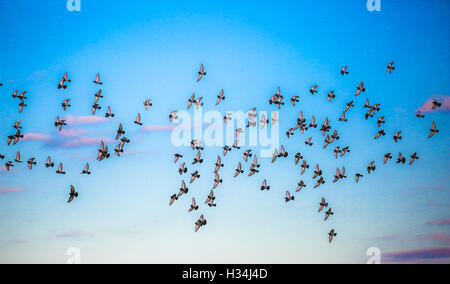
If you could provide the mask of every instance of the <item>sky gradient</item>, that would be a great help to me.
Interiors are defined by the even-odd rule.
[[[81,12],[67,12],[66,1],[0,1],[0,63],[0,114],[1,154],[11,161],[20,150],[23,161],[34,156],[39,164],[30,172],[23,163],[9,172],[0,167],[0,263],[65,263],[67,248],[80,248],[83,263],[366,263],[366,249],[376,246],[382,251],[382,262],[409,263],[450,263],[449,91],[450,3],[446,1],[382,1],[382,12],[368,12],[365,1],[229,1],[225,4],[214,1],[81,1]],[[222,150],[217,147],[205,148],[202,166],[190,165],[195,152],[188,148],[172,147],[168,115],[175,109],[184,110],[192,93],[204,97],[205,110],[247,111],[254,107],[261,111],[277,110],[267,102],[279,85],[287,103],[280,111],[280,142],[289,151],[289,157],[270,164],[270,158],[261,160],[261,172],[249,178],[245,175],[234,179],[233,174],[244,149],[230,152],[223,160],[225,166],[220,173],[225,182],[215,191],[217,208],[210,208],[203,204],[212,186],[215,159]],[[342,138],[322,151],[323,137],[317,129],[302,135],[298,132],[288,141],[284,133],[294,125],[301,109],[309,122],[313,114],[319,126],[327,116]],[[189,170],[198,169],[202,177],[189,187],[189,192],[169,208],[169,196],[178,191],[181,181],[172,157],[177,152],[183,154]],[[100,162],[95,161],[101,139],[113,150],[116,129],[121,121],[131,141],[124,155]],[[311,168],[303,177],[292,160],[296,152],[301,152],[312,168],[319,162],[327,183],[314,191]],[[390,152],[396,157],[400,150],[407,158],[416,151],[421,158],[412,165],[382,164],[384,154]],[[90,116],[94,96],[99,87],[92,83],[98,72],[103,77],[101,108],[96,117]],[[10,126],[21,119],[25,138],[15,146],[7,146],[5,139],[16,131]],[[56,163],[63,162],[68,175],[60,176],[42,166],[49,154]],[[335,213],[326,223],[317,211],[321,196],[326,198]],[[366,122],[363,107],[366,98],[382,107],[376,117]],[[17,101],[10,96],[16,89],[28,91],[27,107],[19,115]],[[283,197],[286,190],[293,192],[301,178],[308,186],[296,195],[296,200],[286,204]],[[384,114],[386,136],[375,141],[376,119]],[[347,124],[337,121],[346,103],[354,99],[356,107],[349,111]],[[351,147],[351,152],[336,161],[331,152],[336,145]],[[348,179],[332,184],[335,168],[346,166]],[[60,134],[53,124],[57,115],[67,119],[69,125]],[[65,71],[72,80],[66,90],[57,90],[57,84]],[[72,204],[66,204],[71,183],[81,195]],[[209,223],[195,234],[193,223],[203,214]],[[201,62],[209,73],[199,84],[194,81]],[[426,139],[433,120],[441,131],[431,139]],[[365,81],[367,92],[355,99],[356,85]],[[439,111],[429,111],[431,97],[442,101]],[[199,211],[187,214],[192,196],[200,205]],[[216,96],[222,88],[227,99],[215,107]],[[339,234],[330,246],[327,234],[333,227]],[[373,159],[378,169],[370,175],[364,170]],[[116,115],[114,119],[103,119],[108,104]],[[142,104],[146,98],[152,98],[153,106],[147,113]],[[265,178],[272,189],[264,193],[258,189]],[[67,98],[71,99],[71,108],[65,113],[60,104]],[[92,175],[80,175],[86,162],[90,162]],[[289,97],[300,95],[300,103],[295,107],[289,104]],[[391,136],[402,129],[403,140],[396,144]],[[330,89],[335,91],[336,99],[330,104],[325,98]],[[395,61],[396,70],[389,76],[385,65]],[[138,112],[142,114],[143,128],[133,124]],[[319,93],[313,97],[308,91],[312,85],[319,85]],[[311,135],[315,144],[310,149],[302,142]],[[356,171],[365,174],[358,184],[353,181]],[[350,74],[344,77],[338,71],[347,64]],[[426,119],[418,119],[414,114],[420,107]]]

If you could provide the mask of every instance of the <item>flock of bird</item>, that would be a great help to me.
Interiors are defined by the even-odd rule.
[[[337,130],[332,128],[331,122],[327,117],[319,129],[314,116],[308,124],[301,111],[294,127],[288,129],[286,135],[289,140],[297,131],[303,134],[309,130],[318,128],[324,138],[323,150],[340,138]],[[239,143],[239,135],[245,131],[239,127],[235,131],[235,140],[232,146],[225,145],[214,166],[214,178],[212,187],[204,203],[210,207],[216,207],[214,191],[224,182],[219,173],[224,166],[222,159],[232,150],[240,150]],[[234,178],[244,174],[243,163],[252,163],[248,172],[249,177],[259,173],[261,165],[258,161],[258,157],[250,149],[243,151],[243,162],[239,161],[234,174]],[[118,144],[114,149],[114,154],[120,157],[130,139],[124,136],[126,132],[120,122],[115,138]],[[203,163],[202,152],[202,141],[192,139],[191,148],[196,152],[191,165],[198,165]],[[9,135],[7,145],[15,145],[23,138],[21,120],[12,124],[16,134]],[[314,188],[318,188],[327,182],[318,163],[313,170]],[[380,104],[371,104],[367,98],[364,106],[367,110],[364,116],[366,120],[375,116],[380,110]],[[299,152],[293,156],[295,166],[300,165],[300,174],[301,176],[311,167]],[[178,192],[170,196],[169,206],[171,206],[189,191],[184,178]],[[281,109],[285,104],[279,87],[276,93],[270,97],[269,104]],[[19,100],[19,114],[26,106],[26,91],[14,90],[12,97]],[[279,122],[274,111],[269,119],[262,114],[259,119],[260,129]],[[187,162],[182,162],[183,156],[177,152],[174,156],[174,164],[180,163],[178,173],[182,176],[188,173]],[[322,197],[319,203],[318,214],[328,207],[324,214],[324,221],[334,214],[326,199]],[[97,160],[102,161],[111,157],[108,146],[102,141],[98,150]],[[279,159],[284,159],[289,156],[288,151],[281,145],[280,150],[275,149],[270,162],[274,163]],[[94,96],[94,102],[92,106],[92,116],[102,109],[99,102],[103,97],[101,88]],[[248,119],[247,127],[257,127],[258,117],[255,107],[247,113]],[[195,93],[188,99],[187,110],[193,105],[197,108],[203,107],[203,97],[196,97]],[[379,129],[374,139],[378,139],[386,134],[382,127],[386,122],[383,115],[375,121]],[[336,158],[342,157],[351,151],[349,146],[344,147],[336,146],[333,152]],[[5,167],[7,171],[16,165],[22,163],[20,152],[18,151],[14,160],[5,162]],[[337,168],[332,182],[335,183],[346,178],[346,170],[344,166],[342,169]],[[347,122],[346,114],[351,108],[356,107],[353,100],[347,103],[338,121]],[[57,85],[58,89],[65,90],[71,81],[66,72]],[[195,223],[195,233],[208,222],[202,214]],[[66,121],[58,116],[54,125],[60,132],[67,125]],[[78,197],[75,187],[70,185],[68,204]],[[356,88],[355,98],[367,91],[362,81]],[[203,63],[198,72],[197,81],[198,83],[207,75]],[[199,170],[195,170],[190,174],[189,183],[193,184],[200,176]],[[193,198],[187,212],[196,211],[200,208],[195,198]],[[37,164],[36,158],[29,158],[26,163],[31,171]],[[428,137],[432,137],[439,132],[433,120]],[[295,201],[295,196],[287,190],[284,197],[285,202]],[[225,100],[223,88],[217,96],[215,106]],[[260,187],[261,192],[272,189],[265,178]],[[67,111],[71,106],[70,99],[65,99],[61,105],[63,110]],[[371,174],[376,168],[375,161],[371,161],[367,167],[367,173]],[[392,137],[396,143],[402,139],[402,131],[396,131]],[[296,194],[307,186],[304,181],[300,180],[295,191]],[[176,122],[178,111],[176,110],[169,114],[169,122]],[[106,119],[116,117],[109,105],[105,114]],[[399,152],[396,164],[406,164],[406,158]],[[153,104],[149,98],[142,103],[146,112]],[[53,168],[55,165],[49,156],[44,164],[46,168]],[[338,235],[333,228],[328,234],[329,243]],[[293,96],[289,101],[295,107],[299,102],[299,96]],[[81,174],[91,175],[89,164],[87,162]],[[56,174],[66,174],[61,162],[56,170]],[[432,100],[432,110],[441,107],[441,103],[436,100]],[[420,157],[414,152],[410,157],[409,163],[410,165]],[[332,102],[336,95],[333,90],[327,94],[328,101]],[[306,138],[304,143],[308,146],[313,146],[313,136]],[[313,95],[317,94],[319,86],[314,84],[309,91]],[[390,74],[395,70],[394,63],[392,62],[387,65],[387,70]],[[348,67],[344,66],[340,72],[344,77],[349,74]],[[99,73],[93,82],[97,85],[103,85]],[[134,123],[139,126],[143,125],[139,112]],[[354,174],[356,184],[362,178],[363,174],[358,172]],[[223,118],[225,124],[232,119],[231,113],[227,113]],[[384,156],[384,164],[394,157],[387,152]],[[418,110],[416,116],[421,119],[426,117]],[[4,160],[5,156],[0,154],[0,159]]]

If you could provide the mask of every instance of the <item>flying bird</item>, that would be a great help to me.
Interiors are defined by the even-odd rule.
[[[117,134],[115,140],[118,140],[121,136],[125,134],[125,130],[124,132],[122,124],[121,122],[119,125],[118,131],[117,129]]]
[[[359,180],[362,176],[363,178],[363,175],[358,173],[356,173],[355,176],[356,183],[358,183]]]
[[[323,209],[328,207],[328,204],[322,196],[321,201],[319,204],[320,207],[319,208],[318,213],[320,213]]]
[[[287,202],[295,200],[295,197],[290,195],[289,191],[286,191],[285,200],[285,202]]]
[[[411,165],[414,161],[419,159],[419,157],[415,151],[411,156],[410,159],[409,165]]]
[[[148,108],[152,106],[151,99],[146,99],[143,104],[144,104],[144,107],[147,112],[148,110]]]
[[[416,114],[416,117],[421,118],[425,118],[425,117],[421,112],[419,109]]]
[[[223,100],[225,100],[224,92],[223,88],[217,97],[216,106]]]
[[[185,167],[185,163],[182,163],[180,166],[180,167],[178,171],[180,175],[181,175],[187,172],[189,170],[187,169],[189,168]]]
[[[193,198],[192,197],[192,202],[190,208],[188,212],[194,211],[195,209],[195,211],[199,209],[199,207],[196,203],[195,199]]]
[[[207,222],[203,215],[201,215],[199,219],[197,219],[199,220],[195,222],[195,232],[197,232],[198,231],[200,227],[204,226],[208,223]]]
[[[140,126],[144,125],[141,123],[141,116],[139,112],[137,116],[137,117],[134,123]]]
[[[60,163],[58,168],[56,172],[57,174],[61,174],[65,175],[66,173],[67,172],[63,171],[63,165],[64,164]]]
[[[376,169],[375,162],[373,161],[370,163],[369,164],[367,168],[367,170],[369,174]]]
[[[111,108],[112,107],[108,106],[107,111],[105,115],[106,118],[110,117],[114,118],[113,117],[116,115],[112,113]]]
[[[434,121],[432,123],[432,128],[430,129],[430,133],[428,137],[429,138],[433,137],[435,133],[439,133],[439,131],[436,127],[436,125]]]
[[[433,99],[432,104],[432,110],[436,110],[434,109],[439,108],[443,105],[435,99]]]
[[[239,162],[237,168],[236,167],[234,177],[236,177],[240,174],[244,173],[244,170],[242,170],[242,166],[241,162]]]
[[[194,179],[200,178],[200,175],[198,171],[195,171],[195,172],[191,174],[190,184],[191,182],[191,184],[196,180]]]
[[[301,175],[303,175],[305,171],[305,170],[309,168],[309,166],[306,161],[307,160],[303,160],[301,167]]]
[[[314,189],[318,187],[323,184],[325,184],[325,182],[323,176],[321,176],[317,181],[316,186],[315,184]]]
[[[266,184],[268,183],[267,182],[266,179],[265,179],[262,184],[261,189],[260,187],[261,191],[267,190],[270,190],[270,186]]]
[[[391,153],[386,153],[384,156],[384,164],[386,164],[389,159],[392,159],[392,157]]]
[[[297,192],[301,191],[305,186],[306,188],[306,185],[302,179],[298,184],[297,187],[296,192]]]
[[[97,74],[96,77],[95,81],[92,81],[96,84],[102,85],[103,84],[100,80],[100,74]]]
[[[394,65],[394,62],[390,62],[387,67],[387,70],[389,74],[392,74],[392,71],[396,69],[395,68],[393,65]]]
[[[357,85],[357,90],[355,94],[355,97],[361,94],[361,92],[365,92],[366,88],[365,90],[364,84],[362,81],[358,87]]]
[[[89,170],[89,165],[87,162],[84,169],[82,172],[82,174],[85,174],[90,175],[91,173]]]
[[[345,66],[341,69],[341,72],[340,70],[341,75],[346,75],[350,73],[348,72],[347,69],[349,67]]]
[[[49,156],[46,161],[45,165],[47,168],[52,167],[52,168],[54,167],[54,163],[52,162],[51,161],[51,157]]]
[[[310,93],[314,95],[314,93],[317,93],[319,91],[315,90],[319,87],[316,85],[312,87],[311,86]]]
[[[223,181],[220,177],[218,173],[215,173],[214,183],[213,185],[213,189],[216,189],[217,187],[220,183],[223,183]]]
[[[17,163],[22,163],[21,158],[20,152],[18,151],[17,151],[15,160],[13,160]]]
[[[182,182],[181,186],[179,190],[180,190],[177,196],[179,198],[181,195],[186,194],[187,194],[189,190],[186,185],[184,180],[182,180]]]
[[[197,82],[199,82],[203,77],[204,76],[207,74],[204,69],[205,69],[203,64],[202,63],[199,71],[198,74]]]
[[[333,213],[331,208],[329,208],[325,214],[324,221],[325,221],[330,217],[328,216],[334,215],[334,211]]]
[[[38,164],[35,162],[35,158],[30,158],[27,162],[28,167],[31,171],[33,166],[34,165]]]
[[[69,198],[68,203],[71,203],[74,199],[75,198],[79,197],[78,196],[78,192],[76,192],[74,186],[72,185],[71,184],[70,189]]]
[[[62,104],[61,103],[63,110],[64,108],[64,111],[68,110],[66,109],[72,106],[69,104],[70,100],[71,99],[65,99],[67,100],[64,100]]]
[[[331,243],[333,239],[333,238],[337,236],[337,232],[336,234],[334,229],[333,229],[329,232],[328,236],[329,234],[329,243]]]
[[[203,163],[203,159],[201,157],[201,151],[198,151],[196,157],[194,159],[192,164]]]
[[[399,132],[396,132],[393,138],[396,143],[399,142],[397,141],[402,139],[401,132],[402,131],[397,131]]]

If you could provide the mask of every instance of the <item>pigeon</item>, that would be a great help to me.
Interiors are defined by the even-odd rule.
[[[399,142],[397,141],[402,139],[401,132],[402,131],[397,131],[399,132],[396,132],[393,138],[396,143]]]
[[[178,196],[175,194],[174,194],[170,197],[169,206],[173,205],[174,201],[178,200]]]
[[[337,236],[337,232],[336,234],[334,229],[333,229],[329,232],[328,236],[329,234],[329,243],[331,243],[333,239],[333,238]]]
[[[278,150],[275,148],[274,152],[272,156],[272,163],[274,163],[278,157]]]
[[[291,99],[291,103],[295,108],[296,103],[300,102],[299,101],[299,96],[293,96]]]
[[[429,138],[433,137],[435,133],[439,133],[439,131],[436,127],[436,125],[434,121],[432,123],[432,128],[430,129],[430,133],[428,137]]]
[[[241,148],[238,146],[239,140],[235,140],[235,141],[232,146],[234,148],[239,150]]]
[[[290,128],[286,133],[287,138],[289,139],[290,137],[291,136],[295,134],[293,132],[294,128]]]
[[[411,156],[410,159],[409,165],[411,165],[415,160],[419,159],[419,157],[415,151]]]
[[[189,168],[185,167],[185,163],[182,163],[180,166],[179,170],[178,170],[180,175],[181,175],[187,172],[189,170],[187,169]]]
[[[312,146],[313,144],[312,142],[311,144],[312,137],[309,137],[305,142],[306,145]]]
[[[16,122],[15,122],[13,126],[11,126],[17,130],[22,129],[22,127],[20,125],[22,121],[20,120]]]
[[[223,89],[222,89],[217,97],[217,100],[215,105],[217,106],[222,100],[225,100],[224,91]]]
[[[346,120],[345,113],[347,112],[344,111],[339,119],[339,121],[347,122],[348,120],[347,118]]]
[[[63,76],[63,78],[62,78],[64,82],[71,82],[71,81],[68,77],[68,73],[66,72]]]
[[[198,74],[197,82],[199,82],[203,77],[204,76],[207,74],[204,69],[205,69],[203,64],[202,63],[199,71]]]
[[[106,118],[110,117],[114,118],[113,117],[116,115],[112,113],[111,108],[112,107],[108,106],[107,111],[105,115]]]
[[[363,175],[358,173],[354,175],[356,176],[355,177],[356,182],[357,184],[359,180],[362,176],[363,178]]]
[[[266,184],[268,183],[267,182],[266,179],[265,179],[262,184],[261,189],[260,187],[261,191],[267,190],[270,190],[270,186]]]
[[[341,72],[340,70],[341,75],[346,75],[350,73],[348,72],[347,69],[349,67],[345,66],[341,69]]]
[[[199,207],[196,203],[195,199],[193,198],[192,197],[192,202],[190,208],[188,212],[194,211],[195,209],[195,211],[199,209]]]
[[[201,102],[203,98],[204,97],[200,97],[196,99],[194,103],[194,104],[197,110],[198,109],[200,108],[198,107],[203,107],[204,104]]]
[[[393,67],[394,63],[395,62],[390,62],[387,67],[387,70],[389,74],[392,74],[392,70],[396,70],[395,69],[394,65]]]
[[[176,153],[178,154],[174,154],[174,163],[177,163],[180,158],[183,158],[183,155]]]
[[[391,153],[388,153],[384,155],[384,164],[386,164],[389,159],[392,159],[392,157]]]
[[[64,100],[62,104],[61,103],[63,110],[64,108],[64,111],[68,110],[66,109],[72,106],[69,104],[70,99],[65,99],[67,100]]]
[[[348,152],[350,152],[349,146],[344,147],[341,151],[341,153],[340,157],[342,157]]]
[[[27,162],[28,167],[31,171],[33,166],[34,165],[38,164],[35,162],[35,158],[30,158]]]
[[[313,179],[316,179],[317,177],[322,175],[322,171],[320,169],[318,164],[316,164],[316,167],[314,171]]]
[[[425,118],[425,117],[421,112],[419,109],[416,114],[416,117],[421,118]]]
[[[181,195],[186,194],[187,194],[189,190],[186,185],[184,180],[182,180],[182,184],[181,185],[180,190],[177,196],[179,198]]]
[[[269,101],[270,105],[274,103],[281,98],[282,100],[283,96],[281,95],[281,91],[279,86],[277,89],[277,93],[273,95]]]
[[[271,126],[272,126],[277,122],[279,122],[279,119],[277,117],[277,112],[272,112],[271,121]]]
[[[295,157],[294,155],[295,161],[295,165],[297,165],[302,158],[303,160],[303,156],[299,153],[296,153]]]
[[[219,172],[218,171],[220,170],[220,168],[224,167],[224,164],[221,163],[221,159],[219,155],[217,158],[217,160],[215,164],[215,168],[214,172],[215,174]]]
[[[103,84],[100,80],[100,75],[98,74],[97,73],[95,81],[92,81],[96,84],[102,85]]]
[[[110,154],[108,152],[108,146],[105,146],[103,141],[101,141],[100,148],[98,151],[99,153],[97,157],[97,160],[100,161],[104,160],[105,158],[109,158],[110,156]]]
[[[195,171],[195,172],[191,174],[190,184],[191,182],[191,184],[196,180],[194,179],[200,178],[200,173],[199,175],[198,171]]]
[[[115,154],[119,157],[120,157],[121,153],[125,152],[124,151],[123,147],[124,143],[125,142],[120,141],[122,142],[118,144],[114,149]]]
[[[338,147],[335,147],[334,151],[332,152],[334,152],[334,156],[337,158],[339,157],[337,156],[341,153],[340,146],[336,146]]]
[[[335,99],[335,95],[334,91],[330,91],[327,96],[328,101],[331,102],[332,102],[332,99]]]
[[[92,115],[95,115],[96,111],[96,110],[100,110],[101,108],[101,107],[98,103],[99,97],[96,97],[94,100],[94,104],[92,106]]]
[[[376,162],[372,161],[371,164],[370,162],[367,168],[367,170],[369,174],[376,169],[376,166],[373,164]]]
[[[280,152],[278,156],[279,158],[284,157],[284,158],[288,157],[288,153],[285,149],[284,146],[281,146],[281,148]]]
[[[89,170],[89,165],[87,162],[84,169],[82,172],[82,174],[85,174],[90,175],[91,173]]]
[[[365,90],[364,84],[362,81],[359,86],[358,85],[357,90],[355,94],[355,97],[361,94],[361,92],[365,92],[366,88]]]
[[[188,105],[187,109],[189,109],[195,101],[195,93],[189,98],[188,103]]]
[[[62,78],[58,84],[58,89],[66,89],[67,87],[68,86],[64,84],[65,82],[64,78]]]
[[[144,104],[144,107],[147,112],[148,110],[148,109],[151,105],[152,107],[151,99],[146,99],[143,104]]]
[[[13,161],[8,161],[5,165],[6,170],[9,171],[10,171],[10,167],[14,167],[13,163],[11,162]]]
[[[329,217],[330,215],[334,215],[334,211],[333,213],[331,208],[329,208],[327,212],[326,211],[324,221],[326,221]]]
[[[24,107],[29,106],[23,102],[22,102],[20,103],[19,104],[19,113],[21,113]]]
[[[202,152],[198,151],[196,157],[195,156],[193,163],[191,164],[203,163],[203,159],[201,157],[201,153]]]
[[[136,119],[136,121],[134,123],[140,126],[144,125],[141,123],[141,116],[139,112]]]
[[[260,164],[258,164],[258,159],[256,155],[255,155],[253,159],[252,165],[251,163],[252,168],[259,168],[260,166]]]
[[[14,161],[17,163],[22,163],[21,158],[21,156],[19,150],[16,154],[16,157]]]
[[[316,85],[312,87],[311,86],[310,93],[314,95],[314,93],[317,93],[319,91],[315,90],[319,87]]]
[[[377,125],[380,129],[381,125],[381,124],[385,124],[384,117],[385,116],[381,116],[377,121]]]
[[[323,176],[321,176],[318,180],[315,186],[314,185],[314,189],[325,183]]]
[[[228,146],[226,144],[223,148],[223,155],[226,156],[228,152],[232,150],[233,149]]]
[[[402,155],[400,152],[396,163],[398,164],[400,163],[405,164],[406,160],[406,158],[402,156]]]
[[[178,111],[172,111],[169,116],[170,123],[171,122],[173,122],[178,119],[178,115],[177,117]]]
[[[72,185],[71,184],[70,189],[69,198],[68,203],[71,203],[74,199],[75,198],[79,197],[78,196],[78,192],[76,192],[74,186]]]
[[[353,101],[350,101],[350,102],[346,104],[346,110],[345,108],[344,112],[347,112],[350,108],[355,106],[353,103]]]
[[[268,123],[269,125],[269,121],[264,114],[261,114],[260,121],[259,120],[260,124],[260,129],[264,129],[264,128]]]
[[[301,175],[303,175],[305,171],[305,170],[309,168],[309,166],[306,161],[307,160],[303,160],[301,167]]]
[[[322,196],[321,201],[319,204],[320,207],[319,208],[318,213],[320,213],[323,209],[328,207],[328,204]]]
[[[248,158],[251,157],[252,157],[251,151],[253,150],[246,150],[243,155],[243,158],[245,162],[248,162]]]
[[[317,128],[317,124],[315,122],[315,118],[313,114],[312,119],[309,125],[309,128]]]
[[[222,178],[221,180],[218,173],[215,173],[215,177],[213,187],[213,189],[216,189],[219,184],[222,183],[223,183],[223,182]]]
[[[201,215],[199,219],[197,219],[199,220],[195,222],[195,232],[197,232],[198,231],[200,227],[204,226],[208,223],[207,222],[203,215]]]
[[[238,166],[235,170],[234,178],[235,177],[236,177],[240,174],[244,173],[243,169],[242,171],[242,165],[240,161],[238,164]]]
[[[215,198],[213,190],[211,190],[205,202],[206,205],[207,203],[210,207],[217,206],[214,203]]]
[[[290,195],[289,191],[286,191],[285,202],[287,202],[295,200],[295,197]]]
[[[435,99],[433,99],[432,104],[432,110],[436,110],[434,109],[439,108],[443,105]]]
[[[45,164],[46,168],[52,167],[52,168],[54,167],[54,163],[52,161],[51,163],[51,158],[50,155],[47,159]]]
[[[67,124],[65,120],[62,120],[58,117],[60,116],[56,117],[56,119],[55,126],[58,127],[58,130],[61,131],[63,126],[67,125]]]
[[[94,95],[97,100],[98,103],[98,99],[103,98],[102,91],[100,88],[99,91],[98,90],[96,94],[94,94]]]
[[[67,173],[63,171],[63,165],[64,164],[60,163],[58,168],[56,172],[57,174],[61,174],[65,175]]]
[[[297,187],[296,192],[297,192],[301,191],[305,186],[306,188],[306,185],[302,179],[298,184]]]
[[[377,134],[374,138],[375,140],[381,137],[381,136],[385,136],[386,134],[384,130],[382,128],[380,131],[379,130]]]
[[[122,124],[121,122],[119,125],[118,131],[117,129],[117,134],[115,140],[118,140],[121,136],[125,134],[125,130],[124,132]]]
[[[5,156],[0,154],[0,158],[2,161],[5,157]]]

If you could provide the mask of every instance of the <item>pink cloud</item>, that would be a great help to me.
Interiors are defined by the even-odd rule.
[[[26,141],[49,141],[52,139],[49,135],[41,133],[25,133],[24,136],[23,140]]]
[[[68,115],[65,119],[67,123],[69,126],[82,125],[92,124],[105,123],[110,121],[108,119],[104,117],[94,116],[74,116]]]
[[[446,219],[444,220],[436,220],[428,222],[427,224],[432,225],[450,225],[450,219]]]
[[[382,258],[383,262],[400,263],[431,263],[429,262],[438,263],[448,263],[450,256],[450,248],[432,248],[428,249],[405,251],[399,252],[383,253]]]
[[[78,129],[63,129],[62,131],[58,132],[60,136],[65,137],[80,137],[88,131],[84,129],[76,128]]]
[[[90,233],[85,232],[78,230],[72,230],[70,231],[69,231],[62,233],[56,235],[55,238],[61,239],[65,239],[72,238],[70,239],[79,238],[93,238],[94,236]]]
[[[68,148],[76,148],[95,145],[102,143],[100,142],[102,141],[106,143],[110,143],[114,141],[113,140],[108,138],[102,137],[80,137],[72,139],[69,140],[61,141],[54,143],[54,146]]]
[[[438,95],[433,95],[420,107],[417,109],[424,113],[438,111],[442,111],[447,112],[445,111],[450,111],[450,96]],[[441,107],[434,110],[432,110],[432,103],[433,99],[435,99],[443,105]]]
[[[16,187],[8,187],[4,188],[0,188],[0,195],[11,193],[21,192],[25,190],[24,188]]]
[[[419,235],[418,238],[424,240],[432,240],[437,242],[446,244],[450,244],[450,236],[449,234],[445,234],[433,233],[434,234],[423,235]]]
[[[381,240],[393,240],[398,238],[398,236],[396,235],[389,235],[385,236],[382,236],[377,239]]]
[[[176,126],[174,125],[145,125],[143,128],[143,130],[148,131],[170,131],[174,130]]]

